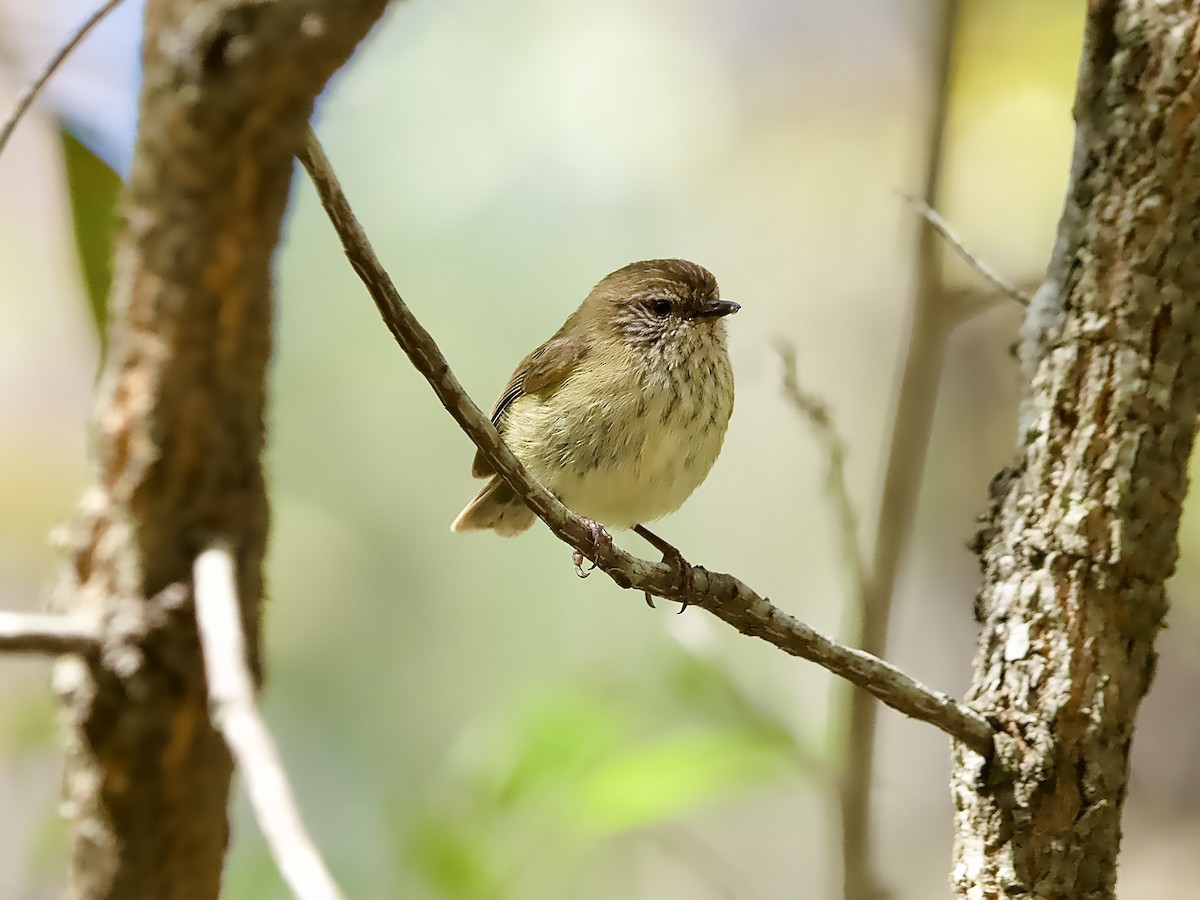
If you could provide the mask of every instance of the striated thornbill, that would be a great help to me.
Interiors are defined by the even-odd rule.
[[[707,476],[720,451],[734,404],[734,380],[726,346],[725,316],[738,311],[740,305],[720,299],[717,283],[709,270],[683,259],[633,262],[602,279],[554,336],[522,360],[496,404],[491,418],[508,446],[534,477],[573,511],[596,525],[627,528],[650,522],[678,509]],[[452,531],[490,529],[510,537],[528,529],[536,517],[478,453],[471,473],[490,480],[452,523]]]

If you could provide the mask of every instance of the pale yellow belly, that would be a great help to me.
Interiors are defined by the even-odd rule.
[[[678,428],[665,427],[647,435],[639,454],[623,461],[609,460],[594,468],[579,470],[564,468],[546,474],[544,482],[565,504],[580,515],[611,527],[624,528],[653,521],[678,509],[705,479],[715,460],[723,440],[724,427],[720,427],[720,434],[708,434],[697,441],[696,436]]]
[[[584,403],[558,395],[549,403],[531,397],[523,398],[517,411],[521,424],[508,435],[510,446],[534,476],[576,513],[608,527],[625,528],[655,520],[678,509],[705,479],[720,452],[732,407],[732,391],[719,398],[716,392],[674,393],[611,390],[598,395],[591,391]]]

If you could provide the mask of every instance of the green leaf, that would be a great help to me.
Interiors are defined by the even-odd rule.
[[[780,717],[767,707],[750,698],[736,683],[725,668],[700,657],[689,654],[680,654],[668,665],[666,681],[680,707],[693,709],[706,723],[732,726],[791,756],[794,764],[799,770],[820,772],[828,768],[828,756],[824,749],[813,748],[811,741],[803,739]]]
[[[576,776],[578,772],[628,737],[628,725],[612,701],[583,691],[561,694],[545,700],[515,726],[509,754],[500,752],[497,757],[503,767],[495,773],[494,801],[499,808],[510,809]]]
[[[408,847],[408,856],[414,868],[441,896],[458,900],[474,900],[501,896],[500,880],[493,862],[487,854],[488,843],[483,836],[470,834],[464,827],[452,822],[431,817],[421,821],[411,834]]]
[[[107,301],[111,280],[111,260],[116,221],[115,206],[121,182],[118,176],[67,131],[60,131],[72,211],[74,235],[79,256],[82,277],[87,291],[91,315],[96,328],[102,361],[107,351]]]
[[[641,745],[615,757],[591,771],[579,784],[575,810],[578,826],[585,831],[604,834],[650,825],[678,816],[744,787],[787,773],[791,761],[774,746],[743,730],[724,730],[675,735]]]

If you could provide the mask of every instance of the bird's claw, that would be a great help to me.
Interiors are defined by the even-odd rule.
[[[675,568],[675,578],[680,592],[683,598],[677,614],[682,614],[690,604],[690,598],[695,594],[695,580],[694,569],[683,557],[677,550],[673,554],[663,553],[663,562],[668,564]]]
[[[587,578],[595,567],[595,562],[591,563],[591,567],[586,569],[582,566],[586,558],[580,550],[577,549],[572,552],[572,559],[575,571],[579,578]]]
[[[612,545],[613,539],[607,530],[601,525],[591,520],[583,519],[588,529],[591,537],[594,550],[598,551],[603,547]],[[596,562],[592,559],[590,568],[584,569],[583,564],[586,557],[581,550],[575,549],[572,554],[572,559],[575,571],[578,577],[586,579],[596,567]]]
[[[695,582],[694,569],[684,558],[678,549],[641,525],[637,525],[634,530],[662,553],[662,562],[671,566],[675,569],[674,578],[677,589],[683,598],[678,613],[682,614],[690,604],[690,599],[695,593]],[[646,591],[645,598],[648,606],[656,608],[650,593]]]

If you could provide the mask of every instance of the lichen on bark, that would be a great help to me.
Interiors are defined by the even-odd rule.
[[[958,748],[952,785],[957,820],[952,883],[958,895],[977,900],[1014,897],[1112,899],[1136,712],[1153,678],[1156,636],[1168,609],[1164,583],[1175,568],[1178,527],[1200,400],[1200,155],[1195,152],[1200,126],[1200,3],[1095,0],[1090,4],[1075,111],[1077,131],[1071,179],[1052,263],[1023,333],[1022,362],[1027,377],[1016,464],[993,482],[992,507],[978,543],[984,580],[976,608],[982,624],[969,700],[1001,734],[991,759]]]

